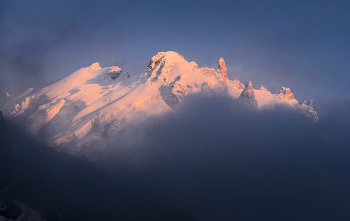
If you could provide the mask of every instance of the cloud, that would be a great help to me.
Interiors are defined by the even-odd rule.
[[[130,146],[122,148],[123,144],[116,142],[112,148],[115,154],[108,153],[115,163],[117,170],[125,168],[160,198],[177,207],[188,209],[200,220],[308,220],[312,219],[323,220],[335,219],[343,220],[350,215],[345,205],[350,205],[348,185],[350,179],[347,175],[350,164],[349,136],[350,130],[349,118],[350,104],[347,100],[330,107],[328,113],[315,124],[308,119],[297,114],[288,107],[282,106],[267,110],[259,111],[242,106],[237,100],[219,97],[194,97],[189,99],[176,111],[146,122],[127,139],[134,139],[138,136],[143,138]]]
[[[222,97],[198,95],[188,97],[183,104],[174,111],[139,123],[135,129],[130,131],[127,136],[116,139],[104,153],[95,156],[100,159],[95,164],[105,167],[97,169],[83,159],[70,157],[50,151],[46,148],[40,149],[32,139],[19,139],[11,144],[15,153],[1,148],[3,160],[8,166],[0,168],[10,180],[10,196],[20,201],[27,200],[38,203],[44,199],[51,208],[60,208],[66,216],[73,216],[87,220],[94,220],[104,217],[128,217],[132,220],[139,220],[146,215],[150,217],[163,216],[177,208],[184,209],[202,221],[221,220],[348,220],[350,200],[348,169],[350,165],[350,124],[349,119],[350,101],[335,101],[329,104],[317,124],[298,114],[288,106],[278,106],[260,111],[243,104],[238,100]]]

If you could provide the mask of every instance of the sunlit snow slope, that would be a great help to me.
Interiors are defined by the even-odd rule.
[[[152,58],[149,65],[142,71],[140,75],[131,77],[117,66],[102,68],[96,62],[89,67],[80,69],[69,76],[58,82],[35,92],[32,88],[27,90],[19,96],[11,96],[7,94],[1,99],[0,107],[5,115],[23,124],[27,133],[31,136],[39,139],[56,148],[77,155],[82,154],[101,140],[108,137],[115,137],[119,134],[126,133],[130,127],[136,123],[146,119],[150,116],[167,112],[182,102],[186,95],[206,91],[220,95],[240,99],[244,99],[260,109],[273,106],[275,104],[285,104],[289,105],[302,114],[316,121],[318,117],[313,108],[312,102],[299,104],[289,88],[283,87],[279,94],[273,94],[263,87],[258,90],[254,89],[250,81],[245,87],[238,79],[229,80],[224,60],[220,58],[217,70],[209,68],[199,68],[195,62],[187,62],[180,54],[171,51],[167,52],[160,52]]]

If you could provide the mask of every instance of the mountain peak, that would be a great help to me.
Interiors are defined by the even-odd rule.
[[[152,57],[148,66],[151,70],[152,69],[157,61],[158,61],[164,56],[165,52],[159,52],[154,56]]]
[[[246,86],[246,89],[249,90],[253,90],[252,83],[253,82],[249,81]]]
[[[310,108],[313,108],[313,99],[311,99],[308,105]]]
[[[220,58],[218,64],[218,68],[217,72],[219,73],[227,79],[228,79],[227,72],[227,70],[224,59],[222,58]]]
[[[165,52],[159,52],[154,56],[151,59],[148,66],[151,70],[152,69],[156,66],[157,62],[160,62],[160,60],[166,60],[171,63],[172,62],[175,60],[179,59],[183,59],[184,61],[184,57],[177,53],[177,52],[172,51],[169,51]]]
[[[164,59],[171,63],[177,61],[183,61],[187,62],[184,58],[183,56],[176,52],[172,51],[168,51],[164,53],[163,58]]]
[[[245,87],[245,85],[240,82],[235,76],[233,81],[232,81],[237,88],[241,90],[243,90]]]
[[[302,108],[298,107],[297,106],[297,110],[299,110],[299,112],[308,117],[312,119],[313,119],[314,122],[317,122],[319,118],[316,112],[313,108],[313,102],[312,98],[308,104],[307,105],[307,101],[306,103],[305,99],[301,105]]]
[[[240,96],[240,98],[245,100],[246,101],[250,101],[248,102],[252,104],[256,107],[258,107],[258,105],[257,101],[255,97],[254,89],[253,89],[251,81],[249,81],[246,85],[245,89],[242,92]]]
[[[221,70],[227,69],[226,68],[225,62],[223,58],[220,58],[218,64],[218,69]]]
[[[291,91],[290,88],[284,87],[283,86],[279,93],[279,96],[284,99],[289,100],[293,100],[295,99],[294,95]]]
[[[259,90],[264,91],[269,91],[262,85]]]
[[[101,68],[99,63],[97,62],[93,63],[91,66],[90,64],[90,68],[89,66],[90,70],[94,70],[92,71],[96,70],[100,70]]]

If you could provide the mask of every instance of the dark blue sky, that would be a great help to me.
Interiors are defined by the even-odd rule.
[[[298,100],[315,100],[315,106],[333,99],[350,99],[348,83],[350,79],[350,14],[350,1],[244,1],[91,1],[7,1],[1,0],[0,5],[0,78],[1,92],[8,90],[14,92],[25,87],[40,87],[56,81],[68,75],[80,67],[88,66],[94,62],[100,62],[101,66],[117,65],[134,75],[142,71],[152,56],[158,52],[171,50],[179,53],[189,61],[195,61],[201,66],[216,67],[220,57],[225,58],[230,78],[236,77],[245,83],[250,79],[256,89],[263,85],[273,92],[277,92],[281,86],[290,87]]]

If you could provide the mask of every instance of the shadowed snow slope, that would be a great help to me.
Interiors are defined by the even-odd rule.
[[[58,82],[38,91],[28,90],[19,96],[11,96],[4,98],[0,106],[6,116],[21,124],[29,135],[40,139],[60,150],[76,155],[84,154],[90,155],[92,149],[96,150],[96,144],[105,138],[114,138],[121,134],[127,133],[135,125],[151,116],[158,115],[170,111],[182,102],[187,95],[202,92],[228,97],[245,99],[250,96],[244,96],[245,92],[255,96],[253,103],[260,109],[265,108],[272,108],[276,104],[287,104],[302,114],[316,121],[318,117],[311,104],[299,104],[289,88],[283,87],[279,94],[271,94],[264,86],[259,90],[254,89],[250,82],[248,90],[238,79],[228,80],[227,71],[224,59],[220,58],[217,70],[209,68],[199,68],[195,62],[187,62],[182,56],[175,52],[160,52],[152,58],[148,66],[138,75],[131,77],[117,66],[102,68],[97,62],[88,67],[80,69]],[[103,146],[99,145],[99,149],[103,151]]]

